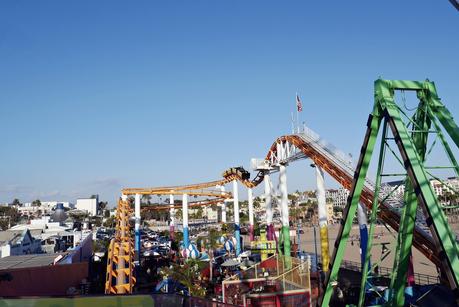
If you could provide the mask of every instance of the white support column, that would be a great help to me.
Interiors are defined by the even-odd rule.
[[[249,218],[249,229],[250,241],[253,241],[254,239],[254,220],[253,201],[253,193],[252,188],[248,188],[248,200]]]
[[[173,206],[174,206],[174,196],[175,195],[171,194],[169,199],[170,207],[170,224],[169,235],[171,240],[173,240],[175,236],[174,237],[175,227],[175,210]]]
[[[222,207],[222,223],[227,223],[226,208],[226,200],[223,200]],[[220,188],[221,192],[224,193],[225,191],[225,187],[222,185]]]
[[[272,203],[271,188],[270,178],[269,174],[266,173],[264,176],[265,197],[266,216],[267,228],[267,239],[269,240],[273,240],[273,231],[272,227],[273,217]]]
[[[233,180],[233,199],[234,209],[233,207],[234,213],[234,226],[235,230],[236,246],[236,256],[238,256],[241,252],[240,235],[240,231],[239,210],[238,188],[237,180]]]
[[[137,254],[136,259],[137,264],[138,264],[140,257],[140,226],[141,222],[140,209],[140,194],[135,194],[134,210],[135,222],[135,250]]]
[[[279,182],[281,197],[282,224],[282,232],[284,247],[284,254],[287,258],[291,256],[290,235],[289,215],[288,200],[287,179],[286,170],[286,166],[281,164],[279,167]]]
[[[317,192],[318,209],[319,225],[320,233],[321,249],[321,253],[323,268],[323,272],[328,272],[329,260],[329,254],[328,231],[328,215],[327,211],[325,190],[324,175],[323,171],[317,164],[315,168],[316,172]]]
[[[188,196],[187,194],[183,194],[182,203],[182,209],[183,233],[183,240],[184,248],[188,248],[189,244],[189,239],[188,220]]]

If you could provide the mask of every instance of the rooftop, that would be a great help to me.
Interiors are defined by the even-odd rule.
[[[54,264],[54,260],[63,253],[57,253],[55,254],[43,254],[25,255],[9,256],[4,258],[0,258],[0,270],[12,269],[21,268],[36,267],[52,265]]]
[[[22,230],[18,230],[14,231],[8,230],[10,231],[0,231],[0,244],[6,242],[14,241],[13,242],[13,243],[18,240],[24,236],[24,231]]]

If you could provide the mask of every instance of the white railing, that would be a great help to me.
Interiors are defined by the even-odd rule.
[[[305,125],[303,128],[303,133],[297,134],[300,136],[305,137],[313,143],[319,145],[319,149],[323,150],[337,160],[347,167],[353,168],[353,161],[350,155],[343,152],[337,148],[332,144],[321,138],[320,135]]]

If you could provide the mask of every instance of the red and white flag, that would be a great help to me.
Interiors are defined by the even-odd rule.
[[[302,107],[302,103],[297,93],[296,97],[296,101],[297,111],[300,112],[301,112],[303,108]]]

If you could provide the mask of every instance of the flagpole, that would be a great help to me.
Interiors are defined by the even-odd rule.
[[[296,117],[297,129],[297,133],[301,132],[298,130],[300,130],[299,127],[299,113],[298,106],[296,106]],[[295,99],[297,99],[298,95],[296,92],[296,96]]]
[[[294,121],[294,116],[292,111],[291,114],[291,118],[292,130],[292,134],[296,133],[295,132]]]

